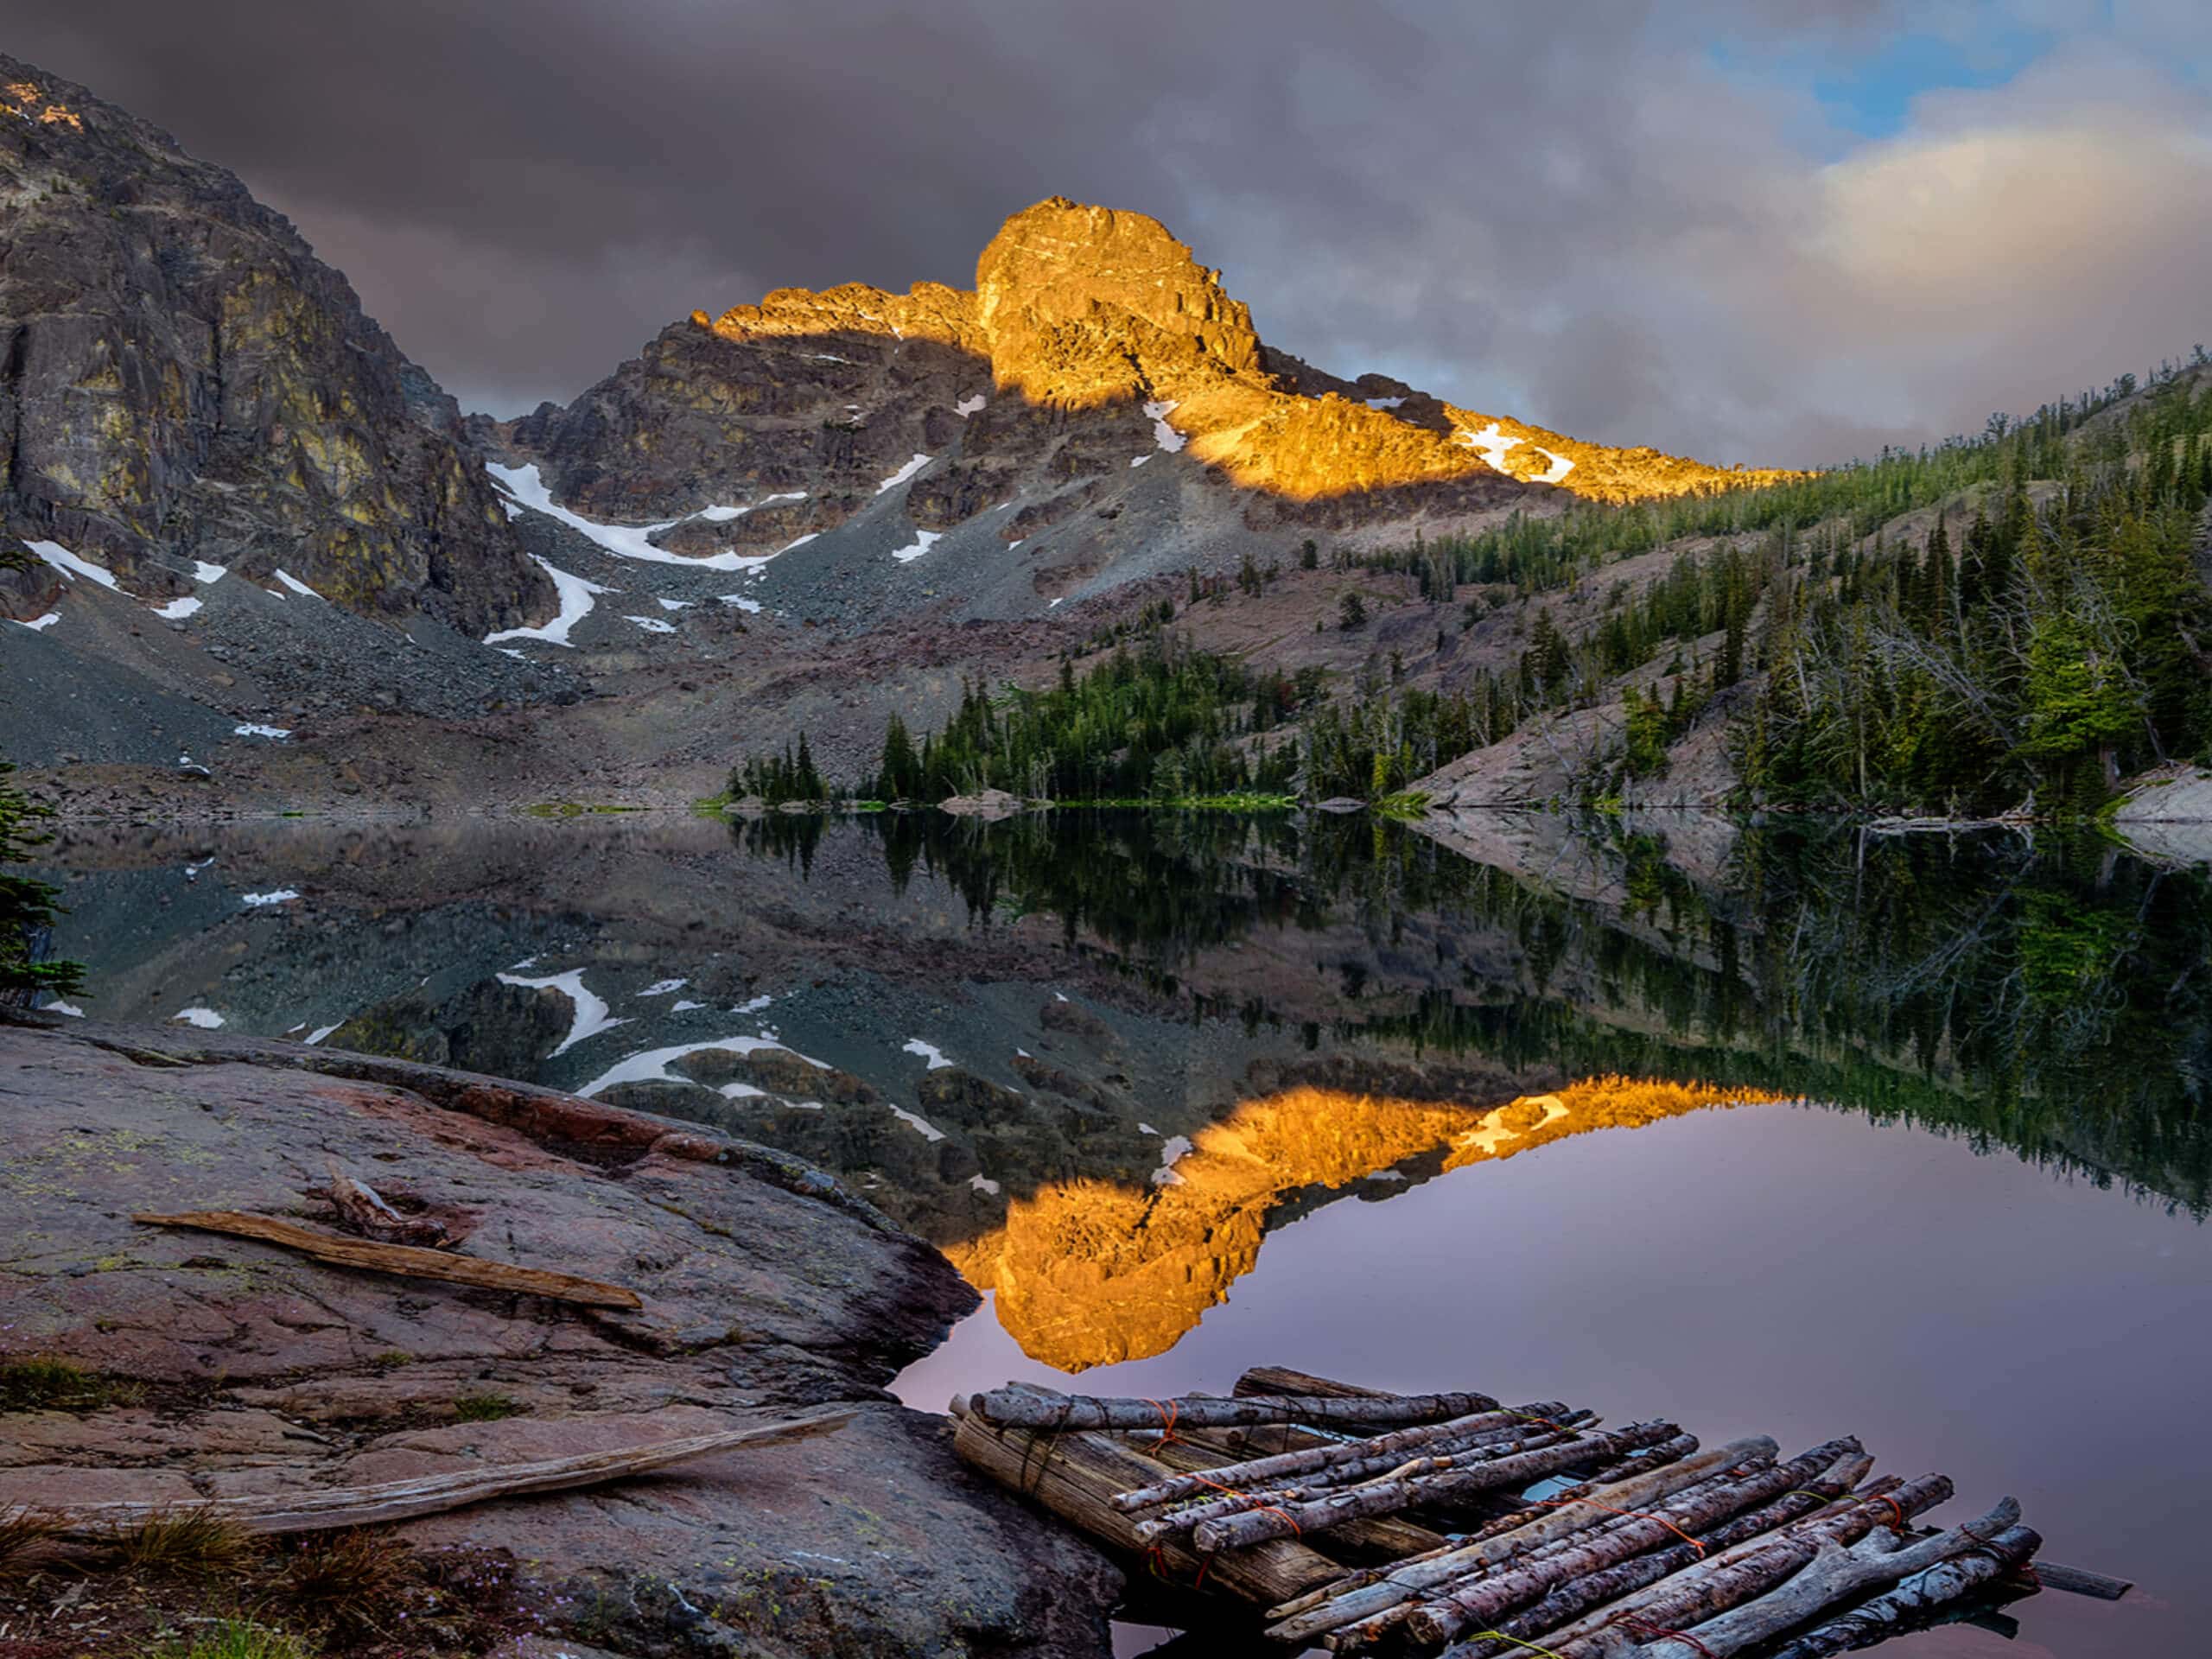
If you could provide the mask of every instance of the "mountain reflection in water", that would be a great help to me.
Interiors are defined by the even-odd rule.
[[[1200,1130],[1192,1147],[1141,1191],[1092,1179],[1050,1184],[1010,1204],[1004,1226],[945,1252],[975,1287],[995,1293],[995,1317],[1027,1355],[1065,1373],[1153,1357],[1173,1346],[1254,1266],[1268,1228],[1357,1183],[1362,1198],[1386,1198],[1394,1187],[1599,1128],[1633,1127],[1715,1103],[1751,1101],[1751,1094],[1697,1085],[1603,1077],[1489,1109],[1391,1098],[1303,1086],[1239,1105],[1225,1120]]]
[[[1722,1098],[1808,1098],[1952,1135],[2203,1213],[2212,1161],[2202,1103],[2212,919],[2205,879],[2086,847],[1990,837],[1887,840],[1815,827],[1746,832],[1693,816],[1577,828],[1542,815],[1494,815],[1429,835],[1358,818],[1068,812],[987,825],[922,812],[862,817],[228,827],[218,831],[78,831],[60,854],[73,909],[59,944],[92,964],[97,1014],[163,1020],[192,1006],[245,1030],[507,1073],[717,1127],[815,1160],[953,1256],[1033,1353],[1071,1370],[1160,1351],[1250,1268],[1268,1229],[1344,1195],[1382,1199],[1467,1157],[1472,1125],[1510,1122],[1510,1152],[1603,1122],[1642,1122]],[[1570,1116],[1543,1127],[1483,1116],[1516,1098],[1553,1094]],[[277,907],[241,903],[275,890],[304,895]]]

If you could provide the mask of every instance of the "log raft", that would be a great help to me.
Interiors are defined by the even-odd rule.
[[[2127,1582],[2069,1567],[2031,1567],[2042,1541],[2006,1497],[1974,1519],[1938,1529],[1919,1519],[1954,1496],[1942,1475],[1882,1476],[1856,1438],[1841,1436],[1785,1459],[1774,1440],[1756,1437],[1712,1448],[1661,1418],[1606,1429],[1590,1409],[1555,1400],[1511,1407],[1474,1391],[1402,1395],[1271,1366],[1246,1372],[1230,1393],[1153,1400],[1071,1395],[1019,1383],[952,1401],[957,1455],[1056,1515],[1160,1587],[1214,1625],[1263,1634],[1287,1656],[1311,1649],[1465,1659],[1822,1659],[2050,1588],[2113,1598]]]

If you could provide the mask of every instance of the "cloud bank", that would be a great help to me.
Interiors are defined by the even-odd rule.
[[[2211,10],[2189,0],[1946,0],[1910,7],[1847,0],[1783,9],[1699,0],[1667,7],[1590,0],[1508,9],[1448,0],[939,1],[925,10],[882,0],[641,0],[618,9],[591,0],[397,0],[344,10],[270,0],[180,6],[148,0],[19,0],[9,48],[168,126],[191,150],[232,166],[353,279],[371,312],[468,404],[508,412],[580,391],[674,317],[756,299],[772,286],[971,281],[974,257],[1005,215],[1053,193],[1151,212],[1216,264],[1270,341],[1342,374],[1382,369],[1473,407],[1521,416],[1589,438],[1769,464],[1814,463],[1934,437],[2182,353],[2212,331]],[[1959,67],[1951,79],[1895,67],[1934,56]]]

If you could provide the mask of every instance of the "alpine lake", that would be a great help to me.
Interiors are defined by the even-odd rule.
[[[88,964],[87,1014],[310,1040],[523,1078],[716,1128],[806,1157],[946,1253],[984,1300],[896,1386],[918,1408],[1014,1378],[1126,1396],[1225,1389],[1247,1366],[1270,1363],[1405,1391],[1465,1389],[1679,1421],[1710,1443],[1764,1432],[1791,1451],[1848,1431],[1896,1473],[1950,1472],[1965,1514],[2013,1493],[2053,1559],[2138,1581],[2119,1604],[2049,1592],[1901,1642],[1903,1655],[2176,1658],[2212,1651],[2212,880],[2084,836],[1878,836],[1852,825],[1495,815],[1440,831],[1355,817],[1056,812],[982,823],[932,812],[739,819],[619,814],[381,823],[296,819],[208,827],[73,825],[48,855],[68,907],[54,949]],[[1123,1626],[1130,1654],[1166,1634]]]

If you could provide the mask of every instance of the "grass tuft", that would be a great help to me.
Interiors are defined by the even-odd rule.
[[[29,1572],[43,1553],[42,1546],[55,1535],[56,1528],[50,1519],[29,1510],[19,1509],[0,1513],[0,1584]]]
[[[106,1540],[125,1567],[153,1573],[214,1576],[240,1573],[247,1568],[257,1551],[251,1535],[235,1521],[204,1506],[188,1510],[159,1511],[134,1524],[118,1528]]]
[[[0,1364],[0,1413],[42,1410],[92,1410],[113,1403],[127,1403],[139,1395],[136,1385],[107,1380],[64,1358],[38,1357]]]
[[[477,1422],[499,1421],[521,1414],[524,1407],[510,1396],[496,1391],[487,1390],[459,1397],[454,1402],[456,1417],[462,1422]]]
[[[313,1651],[292,1637],[259,1624],[242,1620],[226,1620],[185,1637],[174,1638],[151,1651],[147,1659],[315,1659]]]
[[[278,1601],[305,1620],[349,1636],[377,1630],[420,1579],[414,1559],[404,1545],[389,1535],[356,1529],[309,1536],[292,1550],[272,1588]]]

